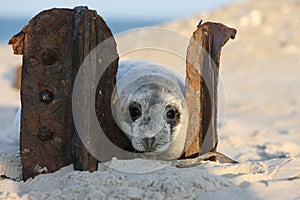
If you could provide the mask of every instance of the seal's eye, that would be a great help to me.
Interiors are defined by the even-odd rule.
[[[130,102],[129,109],[129,113],[132,120],[134,121],[141,117],[142,115],[142,111],[141,104],[137,102],[132,102],[131,104]]]
[[[180,113],[175,107],[168,105],[167,107],[166,105],[165,111],[166,109],[166,113],[167,123],[174,125],[178,124],[180,119]]]
[[[175,117],[175,113],[176,114],[174,110],[169,110],[167,113],[167,118],[172,119],[176,118]]]

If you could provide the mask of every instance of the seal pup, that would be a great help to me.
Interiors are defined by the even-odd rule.
[[[148,159],[171,160],[178,159],[184,152],[188,119],[187,107],[185,103],[184,92],[184,83],[181,78],[164,66],[144,61],[121,61],[118,68],[116,88],[113,93],[112,109],[115,120],[118,125],[129,139],[134,149],[138,152],[140,157]]]

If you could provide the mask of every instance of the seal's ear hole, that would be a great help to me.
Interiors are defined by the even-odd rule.
[[[129,105],[129,113],[132,120],[134,121],[141,117],[142,115],[142,108],[140,103],[136,102],[131,102]]]

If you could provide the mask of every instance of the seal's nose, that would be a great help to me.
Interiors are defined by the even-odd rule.
[[[143,142],[145,143],[144,147],[145,145],[145,149],[152,149],[155,141],[155,137],[150,137],[152,138],[147,137],[145,138],[143,138]]]

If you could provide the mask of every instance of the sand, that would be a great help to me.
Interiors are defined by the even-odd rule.
[[[226,164],[210,162],[204,162],[196,167],[180,169],[174,167],[168,162],[144,160],[139,159],[126,161],[114,159],[104,165],[99,163],[99,170],[93,173],[85,172],[73,172],[72,166],[68,166],[53,174],[41,175],[27,181],[0,180],[0,199],[180,199],[300,199],[300,94],[299,90],[300,80],[300,39],[298,35],[300,24],[299,13],[300,1],[294,0],[258,0],[243,2],[180,20],[173,21],[160,26],[175,30],[189,37],[200,19],[221,22],[238,30],[237,38],[227,44],[222,53],[221,64],[221,74],[225,92],[220,101],[226,102],[222,110],[226,111],[224,126],[220,126],[218,151],[223,153],[240,162],[239,164]],[[12,87],[15,69],[21,61],[21,57],[12,55],[11,49],[7,46],[0,45],[0,86],[1,90],[0,107],[0,173],[20,180],[21,174],[21,164],[18,155],[18,136],[13,124],[15,114],[20,104],[18,91]]]

